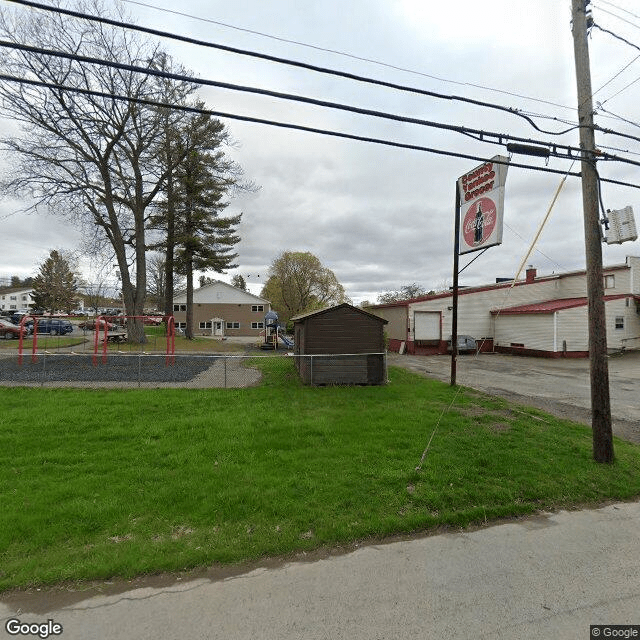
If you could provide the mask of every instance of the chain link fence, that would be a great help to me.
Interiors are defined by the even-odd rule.
[[[45,351],[34,354],[25,352],[21,358],[15,353],[0,353],[0,386],[76,387],[81,388],[158,388],[167,387],[190,388],[241,388],[258,384],[261,378],[261,371],[252,365],[257,358],[295,358],[296,368],[305,384],[382,384],[386,382],[386,354],[334,354],[307,356],[275,355],[159,354],[137,353],[108,353],[106,357],[85,352],[53,353]]]

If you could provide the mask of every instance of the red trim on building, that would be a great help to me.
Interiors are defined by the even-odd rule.
[[[494,309],[489,312],[493,315],[506,315],[529,314],[551,314],[563,310],[587,305],[589,300],[585,297],[579,298],[555,299],[533,304],[522,305],[503,309]],[[617,294],[603,297],[605,302],[620,299],[630,298],[629,294]]]

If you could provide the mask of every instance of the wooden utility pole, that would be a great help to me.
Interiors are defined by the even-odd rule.
[[[596,152],[593,122],[593,111],[588,40],[588,25],[587,6],[591,0],[572,0],[572,24],[577,85],[578,113],[580,128],[580,144],[582,152],[581,168],[587,281],[591,398],[593,445],[593,455],[595,462],[612,463],[614,458],[612,436],[607,353],[606,328],[602,258],[602,243],[598,204],[598,177],[596,169]]]
[[[453,284],[452,293],[452,308],[453,312],[452,319],[452,333],[451,344],[452,348],[451,359],[451,365],[450,386],[456,386],[458,342],[457,336],[458,316],[458,300],[459,278],[459,255],[460,243],[459,239],[460,231],[460,210],[461,202],[459,185],[456,179],[455,212],[454,238]]]

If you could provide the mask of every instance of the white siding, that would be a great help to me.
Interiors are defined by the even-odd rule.
[[[476,338],[492,337],[493,333],[493,326],[491,310],[545,301],[557,297],[555,278],[526,285],[520,284],[513,287],[507,287],[467,293],[461,292],[458,299],[458,335],[470,335]],[[451,335],[452,327],[452,296],[444,297],[410,304],[409,315],[412,331],[414,330],[413,323],[413,314],[417,311],[440,311],[442,315],[442,335],[447,339]]]
[[[629,292],[636,294],[640,294],[640,257],[632,256],[627,256],[627,264],[630,268],[629,285]]]
[[[566,341],[566,348],[568,352],[583,351],[588,351],[588,314],[587,305],[582,306],[563,310],[558,312],[557,331],[557,350],[562,352]]]
[[[521,315],[505,315],[497,316],[495,320],[495,333],[494,346],[509,347],[513,345],[521,345],[526,349],[545,351],[554,351],[554,314],[523,314]]]
[[[605,306],[606,310],[607,343],[608,349],[635,348],[640,348],[640,316],[637,312],[637,308],[634,299],[630,297],[607,302]],[[621,317],[624,323],[624,329],[616,329],[616,318]]]

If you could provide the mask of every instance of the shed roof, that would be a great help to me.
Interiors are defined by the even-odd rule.
[[[337,305],[299,315],[291,318],[291,321],[295,322],[299,322],[311,317],[325,314],[341,308],[347,308],[357,312],[367,317],[377,320],[384,324],[388,324],[388,320],[382,318],[361,308],[352,305],[347,303],[343,303],[338,305]]]

